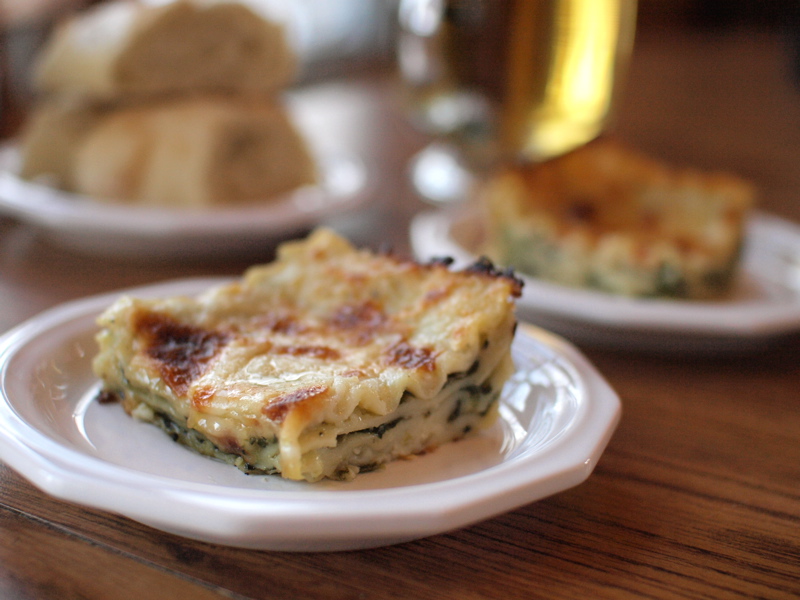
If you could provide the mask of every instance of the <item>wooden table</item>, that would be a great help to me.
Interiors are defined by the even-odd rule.
[[[800,598],[800,338],[795,334],[756,354],[734,356],[668,357],[610,349],[583,349],[623,399],[623,421],[590,479],[576,488],[465,529],[391,547],[338,553],[299,554],[241,550],[182,539],[122,518],[49,498],[8,468],[0,467],[0,597],[6,599],[193,598],[350,598],[550,598]],[[736,171],[758,184],[763,209],[800,223],[800,89],[791,82],[783,39],[773,34],[729,31],[640,34],[618,129],[619,135],[668,161]],[[0,331],[58,303],[108,290],[190,275],[236,275],[250,262],[269,259],[269,250],[244,258],[197,261],[127,261],[81,255],[52,245],[26,225],[0,218]],[[411,215],[424,206],[411,193],[404,170],[407,159],[426,142],[403,121],[387,82],[328,83],[314,92],[332,111],[342,110],[326,135],[368,156],[379,184],[372,203],[357,215],[334,223],[359,243],[375,246],[388,239],[401,252],[408,252],[406,226]]]

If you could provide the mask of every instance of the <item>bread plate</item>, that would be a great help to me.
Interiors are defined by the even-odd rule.
[[[161,209],[104,201],[58,190],[43,183],[24,180],[18,176],[19,152],[14,143],[0,147],[0,213],[37,227],[53,242],[80,252],[122,257],[155,257],[178,258],[210,256],[251,252],[271,240],[284,238],[318,224],[328,217],[352,210],[366,202],[370,196],[370,181],[367,167],[359,157],[348,154],[327,153],[317,157],[322,179],[318,185],[302,187],[279,197],[253,203],[198,210]]]

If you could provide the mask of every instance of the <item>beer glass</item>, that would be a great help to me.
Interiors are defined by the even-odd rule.
[[[632,48],[636,20],[637,0],[401,0],[399,10],[398,64],[403,83],[404,102],[412,122],[439,140],[415,162],[415,177],[424,176],[423,169],[438,169],[439,180],[449,165],[451,177],[462,167],[461,180],[499,163],[512,161],[537,162],[561,155],[597,137],[609,124]]]

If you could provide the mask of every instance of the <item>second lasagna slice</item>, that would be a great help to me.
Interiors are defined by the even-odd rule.
[[[203,454],[223,459],[250,473],[278,473],[289,479],[315,481],[322,478],[347,479],[399,457],[422,453],[492,423],[500,392],[512,369],[510,347],[515,328],[514,299],[520,292],[520,283],[508,273],[499,273],[485,263],[456,273],[442,263],[423,265],[357,249],[329,230],[318,230],[306,240],[282,245],[275,263],[251,268],[241,281],[213,289],[198,298],[139,299],[122,297],[100,317],[99,353],[93,364],[106,396],[120,398],[127,413],[163,427],[174,439]]]

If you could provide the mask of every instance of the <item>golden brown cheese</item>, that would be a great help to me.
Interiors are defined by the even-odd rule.
[[[315,480],[321,477],[345,477],[400,456],[419,452],[457,438],[491,420],[493,406],[510,371],[510,345],[515,327],[514,300],[520,293],[520,283],[512,276],[484,267],[455,273],[442,263],[423,265],[357,249],[335,234],[323,228],[304,241],[282,245],[275,263],[250,269],[241,281],[213,289],[196,299],[172,298],[157,300],[122,298],[101,316],[100,353],[93,364],[106,389],[121,395],[129,412],[135,413],[142,402],[178,426],[197,432],[219,450],[237,456],[245,470],[276,471],[289,478]]]

